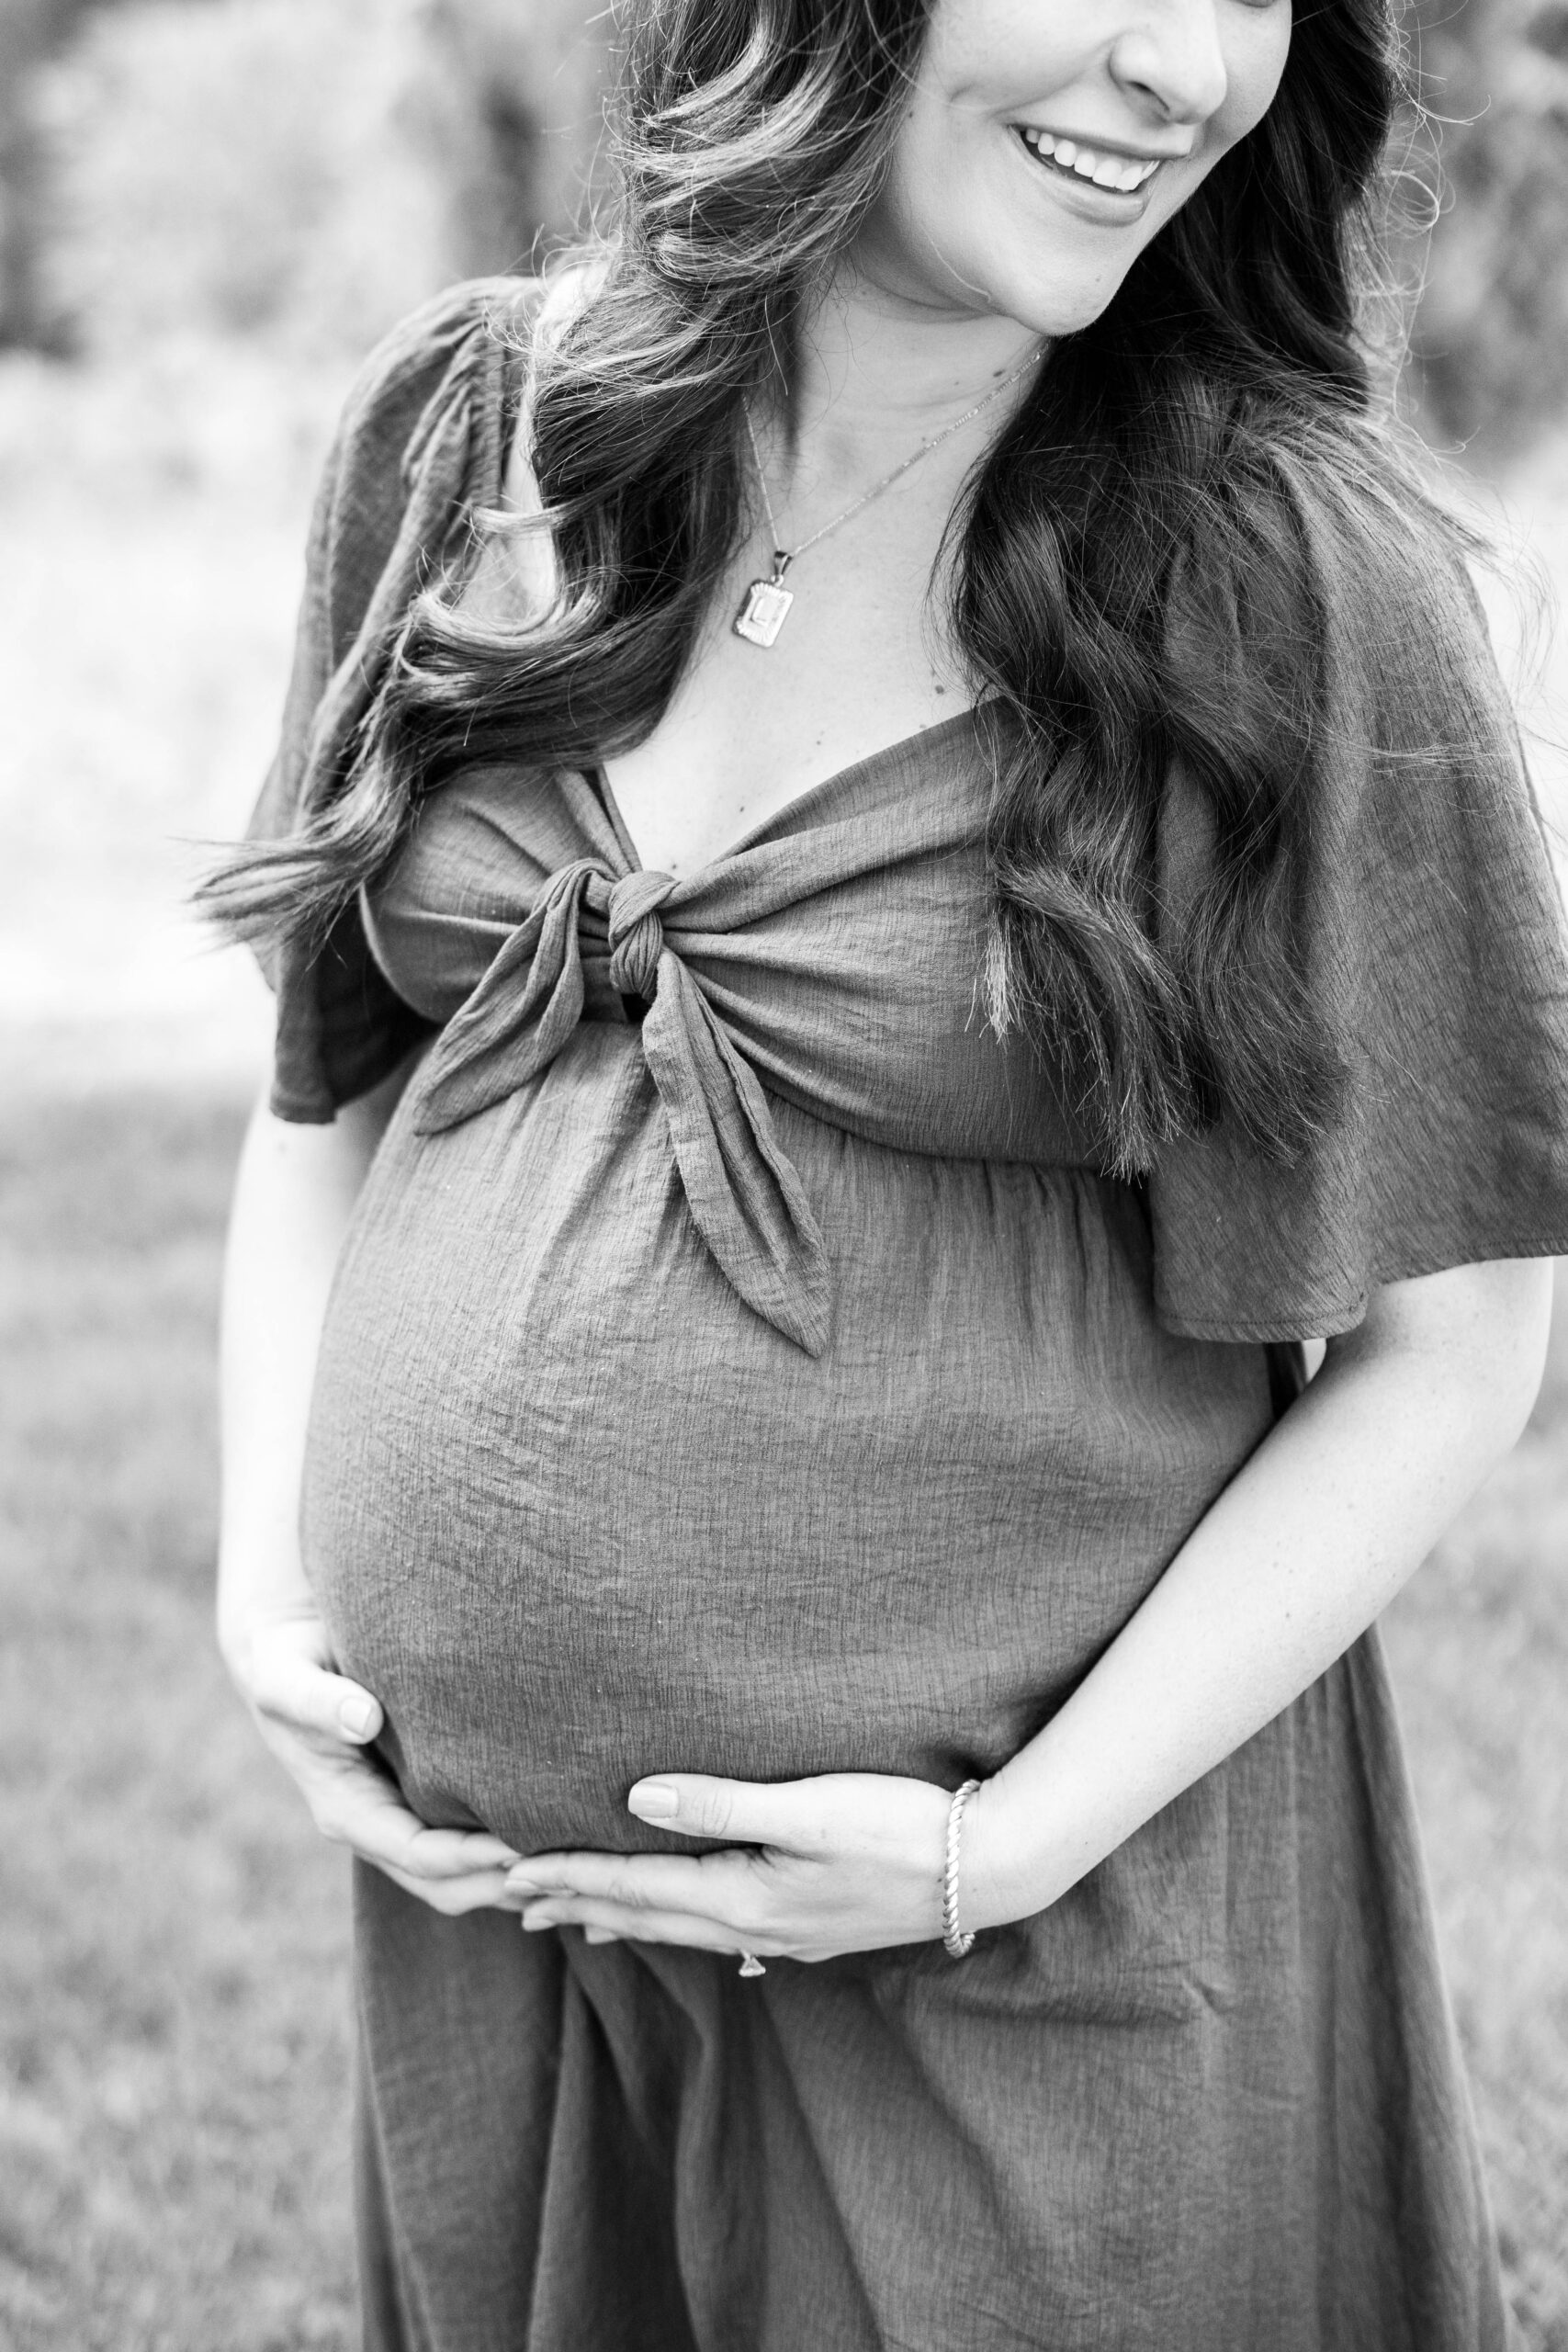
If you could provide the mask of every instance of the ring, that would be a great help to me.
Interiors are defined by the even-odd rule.
[[[742,1978],[750,1978],[761,1977],[766,1973],[765,1964],[750,1951],[743,1951],[741,1955],[741,1963],[739,1973]]]

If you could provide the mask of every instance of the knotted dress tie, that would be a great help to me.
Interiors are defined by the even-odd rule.
[[[814,1357],[827,1345],[830,1313],[829,1279],[822,1237],[797,1172],[779,1146],[762,1087],[665,932],[660,911],[677,886],[672,876],[638,870],[617,878],[595,859],[581,859],[560,869],[542,887],[527,917],[506,939],[471,995],[446,1026],[420,1074],[413,1125],[422,1136],[449,1130],[512,1094],[545,1069],[565,1046],[581,1020],[585,999],[580,922],[585,908],[606,922],[612,987],[649,1003],[640,1029],[641,1046],[660,1097],[690,1213],[712,1255],[741,1299]]]

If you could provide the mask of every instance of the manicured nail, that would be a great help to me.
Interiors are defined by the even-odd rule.
[[[344,1730],[352,1736],[360,1737],[368,1735],[376,1720],[376,1706],[374,1702],[362,1696],[346,1699],[339,1709],[339,1722]]]
[[[680,1800],[678,1791],[671,1784],[655,1779],[637,1784],[630,1792],[627,1800],[628,1809],[642,1818],[660,1818],[671,1816],[679,1810]]]

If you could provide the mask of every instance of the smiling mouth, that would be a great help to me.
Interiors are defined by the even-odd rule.
[[[1138,193],[1152,180],[1163,158],[1139,158],[1112,154],[1028,125],[1014,126],[1025,148],[1037,164],[1054,175],[1112,193],[1130,195]]]

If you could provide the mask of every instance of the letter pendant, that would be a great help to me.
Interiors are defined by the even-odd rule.
[[[750,583],[744,602],[733,623],[734,634],[766,650],[775,644],[794,600],[794,594],[782,584],[791,558],[784,549],[773,550],[773,575],[770,581],[756,580]]]

